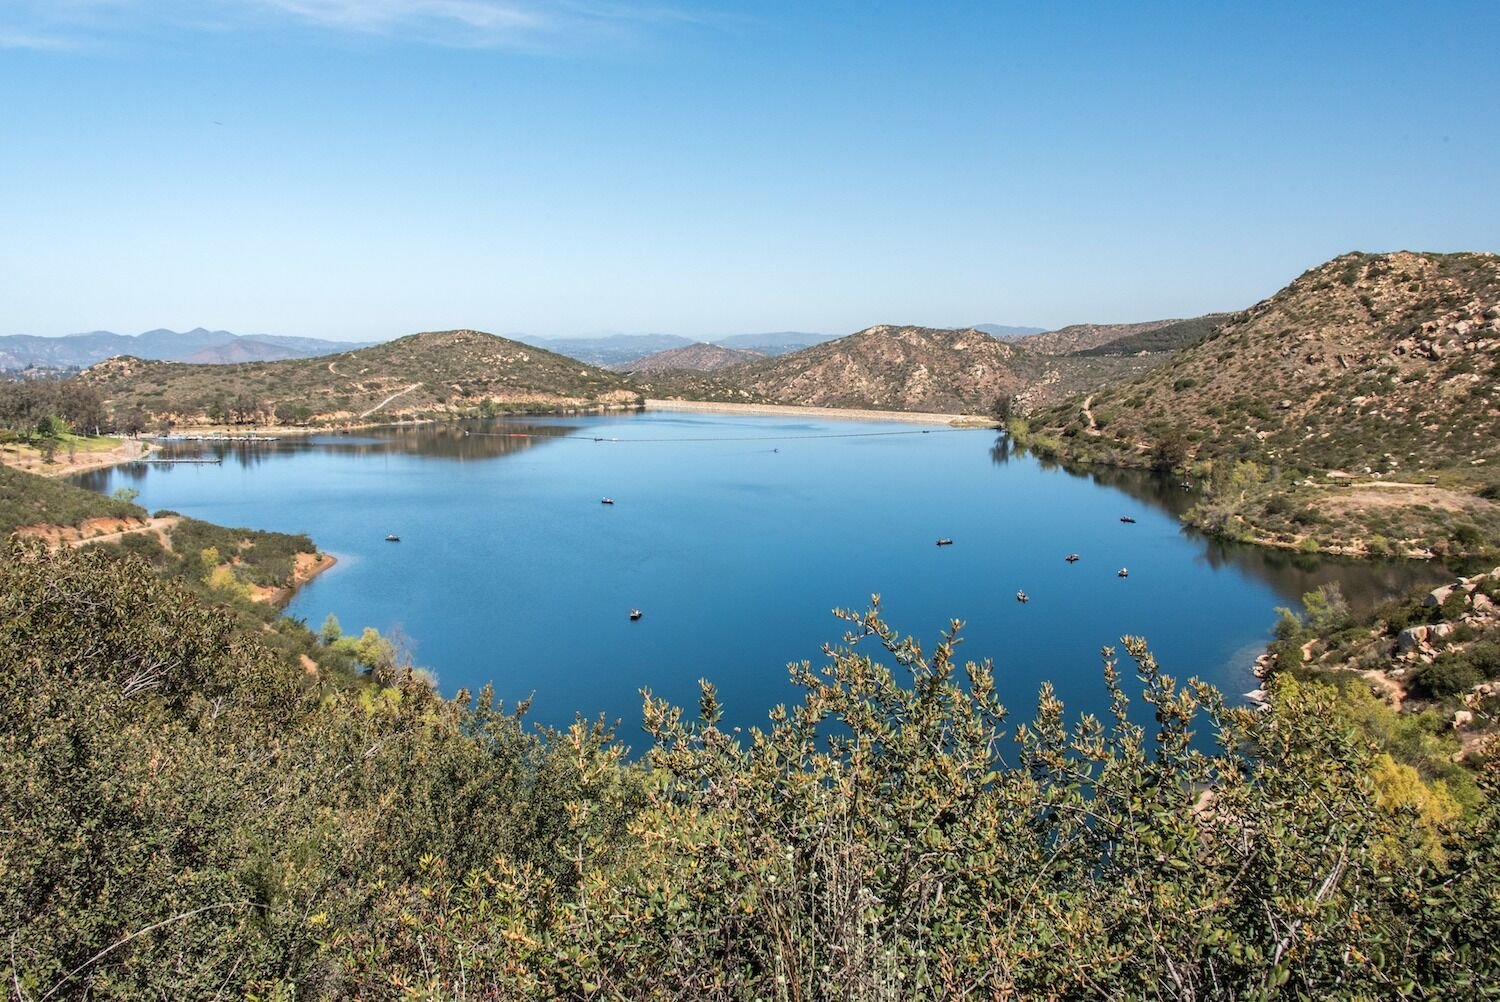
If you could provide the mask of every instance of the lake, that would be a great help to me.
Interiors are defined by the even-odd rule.
[[[1127,634],[1146,636],[1163,667],[1180,678],[1197,675],[1237,697],[1257,685],[1249,669],[1270,636],[1275,611],[1326,581],[1337,581],[1353,602],[1368,603],[1444,576],[1432,566],[1319,559],[1218,544],[1184,529],[1175,517],[1193,498],[1176,484],[1122,470],[1081,477],[1010,452],[997,432],[884,423],[651,412],[605,417],[504,419],[319,435],[251,446],[172,445],[164,455],[221,455],[222,465],[128,466],[82,475],[75,481],[105,494],[124,485],[140,490],[139,503],[227,525],[307,533],[339,563],[300,592],[286,611],[316,629],[331,612],[351,634],[366,626],[403,633],[418,664],[433,669],[445,694],[491,682],[506,704],[534,695],[531,720],[565,726],[578,713],[622,721],[621,737],[640,748],[640,688],[694,708],[699,677],[716,682],[728,725],[764,724],[769,707],[797,696],[787,680],[787,662],[820,659],[821,645],[842,637],[833,607],[860,609],[879,592],[887,621],[931,647],[950,618],[965,620],[961,657],[995,660],[1003,698],[1016,719],[1030,719],[1039,683],[1050,678],[1072,711],[1103,712],[1099,651]]]

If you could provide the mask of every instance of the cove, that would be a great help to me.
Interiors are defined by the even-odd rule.
[[[223,457],[220,465],[126,466],[80,475],[74,482],[105,493],[131,485],[147,509],[167,508],[221,524],[308,534],[340,562],[301,590],[286,611],[316,629],[331,612],[349,633],[366,626],[403,635],[417,663],[434,671],[445,695],[491,683],[507,705],[532,697],[530,720],[565,727],[578,715],[620,723],[621,739],[640,746],[640,689],[647,688],[690,710],[696,705],[698,678],[717,684],[727,726],[764,725],[769,707],[798,698],[784,666],[795,661],[821,662],[821,645],[838,642],[846,626],[829,613],[835,607],[861,609],[879,592],[886,620],[930,649],[951,618],[965,621],[960,659],[992,659],[1013,722],[1031,718],[1039,683],[1050,679],[1072,714],[1107,710],[1098,652],[1127,634],[1145,636],[1164,669],[1180,679],[1198,675],[1236,698],[1257,684],[1249,669],[1271,634],[1275,609],[1332,580],[1358,605],[1443,578],[1441,567],[1314,558],[1215,543],[1183,528],[1175,516],[1192,498],[1175,483],[1117,470],[1079,476],[1010,451],[996,432],[842,420],[648,412],[604,417],[503,419],[296,437],[247,446],[172,444],[163,455]],[[1136,700],[1132,712],[1145,723],[1149,709]]]

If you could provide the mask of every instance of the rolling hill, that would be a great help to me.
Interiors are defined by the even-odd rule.
[[[710,343],[697,343],[682,347],[654,353],[641,358],[606,366],[613,371],[629,373],[681,370],[712,372],[765,357],[763,353],[749,350],[737,350]]]
[[[569,409],[632,405],[640,398],[623,377],[538,348],[482,332],[458,330],[411,335],[383,344],[326,357],[223,366],[183,364],[126,357],[111,359],[86,370],[79,378],[99,389],[113,409],[139,408],[153,419],[250,423],[355,421],[418,414],[462,414],[476,411]]]
[[[1105,342],[1097,346],[1075,352],[1075,354],[1086,356],[1121,355],[1142,352],[1160,352],[1181,351],[1206,339],[1220,326],[1230,319],[1230,314],[1218,313],[1172,322]]]
[[[1122,338],[1138,335],[1166,327],[1177,322],[1172,319],[1136,323],[1112,324],[1078,324],[1017,339],[1017,344],[1029,351],[1047,355],[1065,355],[1083,352]]]
[[[1140,378],[1035,415],[1024,435],[1063,456],[1114,463],[1195,469],[1218,478],[1214,497],[1199,506],[1196,521],[1207,528],[1285,545],[1322,546],[1358,552],[1472,552],[1494,548],[1500,537],[1500,508],[1491,501],[1500,479],[1500,259],[1491,254],[1398,253],[1344,255],[1303,274],[1280,292],[1222,323],[1211,336]]]
[[[204,348],[178,360],[193,364],[234,364],[256,361],[273,361],[308,357],[292,349],[248,338],[244,338],[223,345]],[[349,349],[340,347],[339,351]]]
[[[973,329],[957,331],[915,327],[876,326],[849,336],[765,361],[729,370],[724,374],[753,393],[784,404],[962,413],[986,413],[998,397],[1022,391],[1037,372],[1030,358],[1010,345]]]
[[[744,402],[989,415],[1000,399],[1011,398],[1024,410],[1140,372],[1162,361],[1136,358],[1080,359],[1047,357],[973,329],[952,330],[905,326],[882,325],[782,356],[746,363],[702,375],[678,372],[641,374],[640,381],[650,395]]]

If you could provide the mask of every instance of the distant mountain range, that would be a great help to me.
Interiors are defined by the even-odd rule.
[[[56,337],[25,335],[0,336],[0,370],[20,370],[36,367],[62,369],[86,367],[112,357],[126,355],[145,359],[214,364],[280,360],[324,355],[366,347],[372,342],[342,342],[302,337],[270,335],[237,335],[224,330],[211,331],[200,327],[183,333],[160,328],[135,335],[123,335],[103,330]]]

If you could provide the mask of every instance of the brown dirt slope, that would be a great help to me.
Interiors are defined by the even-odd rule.
[[[464,414],[486,403],[499,408],[573,408],[633,404],[640,396],[624,377],[533,346],[473,330],[456,330],[412,335],[375,346],[325,357],[228,365],[194,365],[119,357],[95,365],[79,377],[100,387],[114,409],[138,407],[150,416],[186,422],[208,420],[218,407],[227,419],[249,424],[268,424],[300,407],[298,420],[329,421],[425,414]]]

